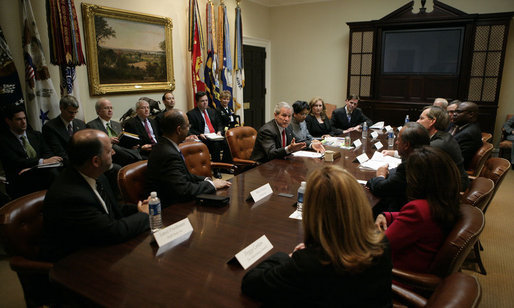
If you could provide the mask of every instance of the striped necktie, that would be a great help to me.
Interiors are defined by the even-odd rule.
[[[28,141],[25,135],[20,137],[21,138],[23,145],[28,157],[31,158],[37,158],[37,154],[35,150]]]

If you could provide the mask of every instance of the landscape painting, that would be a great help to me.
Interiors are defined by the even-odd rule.
[[[86,40],[90,89],[91,95],[100,95],[115,92],[135,92],[174,89],[174,84],[172,58],[171,19],[162,17],[91,5],[83,3],[82,7],[86,32]]]

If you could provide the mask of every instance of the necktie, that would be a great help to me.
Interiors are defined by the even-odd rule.
[[[67,130],[70,137],[73,135],[73,128],[70,122],[67,127]]]
[[[282,132],[282,147],[286,147],[286,138],[285,129],[283,129]]]
[[[109,121],[108,123],[107,121],[106,125],[106,129],[109,137],[115,137],[117,135],[112,128]]]
[[[205,121],[209,129],[210,134],[211,133],[214,133],[215,131],[210,120],[208,115],[206,111],[207,110],[202,111],[204,112]]]
[[[451,132],[451,135],[455,135],[458,131],[458,127],[459,126],[455,125]]]
[[[349,114],[347,115],[348,123],[352,122],[351,121],[351,114]]]
[[[101,183],[97,179],[96,184],[96,189],[98,193],[104,202],[106,206],[108,214],[110,211],[110,207],[109,198]]]
[[[155,141],[150,131],[148,124],[148,120],[147,118],[144,122],[145,129],[150,139],[152,144],[156,143],[155,142]]]
[[[23,146],[26,152],[28,157],[31,158],[37,158],[37,154],[35,150],[28,141],[26,137],[25,136],[21,136],[21,141],[22,139]]]

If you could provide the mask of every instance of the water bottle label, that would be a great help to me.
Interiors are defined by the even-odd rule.
[[[304,194],[302,193],[298,193],[298,197],[297,202],[299,203],[303,203]]]
[[[155,215],[159,215],[161,212],[161,207],[160,203],[155,203],[153,204],[149,204],[149,213],[151,216]]]

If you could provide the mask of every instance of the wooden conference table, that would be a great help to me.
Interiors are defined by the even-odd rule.
[[[163,224],[167,226],[188,217],[194,229],[189,238],[157,255],[158,246],[153,241],[149,231],[125,243],[110,246],[86,248],[57,262],[50,273],[50,278],[68,291],[102,306],[121,307],[186,306],[191,307],[251,307],[260,305],[240,292],[241,279],[246,272],[240,265],[226,262],[237,253],[263,235],[267,236],[274,248],[253,265],[277,251],[291,252],[296,245],[303,241],[302,221],[288,218],[295,209],[296,193],[301,181],[305,180],[310,171],[327,164],[338,164],[351,171],[357,179],[366,180],[374,176],[375,172],[361,170],[353,160],[364,151],[371,157],[373,150],[369,138],[363,145],[355,150],[330,149],[341,152],[341,157],[333,162],[325,162],[320,159],[290,157],[271,161],[234,177],[231,188],[217,193],[231,195],[230,205],[220,208],[200,206],[192,202],[173,205],[163,210]],[[274,194],[259,202],[246,201],[249,192],[267,183],[271,185]],[[293,198],[278,196],[279,192],[294,194]],[[377,202],[370,196],[370,203]],[[382,136],[382,143],[386,145]]]

